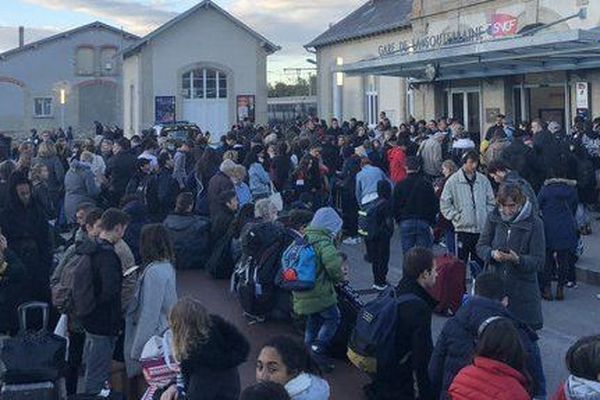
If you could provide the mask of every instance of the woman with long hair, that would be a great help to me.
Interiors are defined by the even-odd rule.
[[[256,379],[260,382],[273,382],[283,385],[292,400],[328,400],[330,395],[329,384],[322,378],[320,369],[309,353],[305,345],[289,337],[279,336],[268,341],[261,349],[256,364]]]
[[[144,345],[152,336],[161,335],[169,328],[168,316],[177,299],[175,271],[173,265],[175,259],[173,247],[166,228],[161,224],[148,224],[142,230],[140,240],[140,252],[143,271],[139,280],[136,292],[130,303],[126,318],[124,353],[128,377],[138,381],[131,387],[135,390],[139,385],[142,370],[139,361]],[[133,392],[130,398],[138,398]]]
[[[61,194],[65,177],[65,171],[61,162],[57,155],[56,146],[51,142],[42,142],[38,148],[37,157],[33,160],[33,164],[41,163],[47,167],[49,172],[48,187],[49,196],[56,209],[58,209],[59,203],[61,198]]]
[[[175,399],[178,393],[184,392],[187,400],[238,400],[241,390],[240,376],[238,370],[239,365],[246,361],[250,347],[249,343],[242,333],[234,326],[220,317],[208,313],[207,309],[197,300],[187,297],[178,301],[171,311],[169,321],[173,336],[172,348],[174,356],[180,364],[183,381],[167,388],[160,399]]]
[[[532,396],[528,393],[529,383],[524,367],[526,354],[523,348],[519,335],[512,321],[501,317],[491,317],[482,323],[478,333],[479,337],[474,356],[473,364],[462,369],[455,378],[449,389],[449,395],[452,400],[529,400]]]

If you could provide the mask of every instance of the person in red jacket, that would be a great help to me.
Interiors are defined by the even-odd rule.
[[[400,146],[395,142],[389,142],[392,146],[387,152],[387,158],[390,176],[391,181],[395,184],[402,182],[407,176],[406,163],[406,153],[404,148]]]
[[[455,400],[530,400],[531,396],[527,389],[529,382],[523,372],[524,368],[525,352],[520,341],[518,332],[511,321],[501,317],[491,317],[482,323],[479,329],[479,340],[475,352],[473,364],[462,369],[452,383],[448,391],[450,399]]]

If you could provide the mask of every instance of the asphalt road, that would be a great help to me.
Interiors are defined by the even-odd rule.
[[[563,359],[568,348],[578,337],[600,333],[600,300],[595,296],[600,292],[600,288],[581,284],[578,289],[567,290],[565,302],[544,302],[543,307],[545,326],[540,332],[540,344],[547,381],[548,392],[552,394],[567,374]],[[202,272],[192,271],[178,272],[179,295],[192,295],[203,301],[210,311],[219,314],[232,322],[246,334],[252,345],[252,351],[248,361],[241,368],[242,388],[254,383],[254,364],[260,347],[268,338],[281,334],[295,334],[290,325],[278,323],[249,324],[244,317],[235,297],[229,293],[229,282],[214,281]],[[343,399],[347,400],[362,399],[362,387],[369,379],[355,368],[343,362],[337,362],[335,371],[325,376],[332,388],[332,400]],[[363,260],[364,244],[354,246],[342,246],[342,250],[349,256],[351,281],[355,288],[361,289],[370,287],[372,283],[371,267]],[[393,284],[397,283],[401,276],[401,248],[399,239],[396,234],[392,241],[392,251],[388,281]],[[435,315],[433,322],[434,341],[447,319]]]

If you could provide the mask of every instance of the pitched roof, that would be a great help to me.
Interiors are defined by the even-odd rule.
[[[151,40],[162,33],[202,8],[203,7],[208,8],[210,7],[222,14],[222,15],[257,39],[270,55],[271,54],[281,49],[281,47],[276,45],[254,30],[226,11],[210,0],[203,0],[202,2],[175,17],[164,24],[141,39],[140,42],[130,47],[124,51],[124,58],[127,58],[137,52]]]
[[[409,27],[412,10],[413,0],[368,0],[367,2],[327,30],[305,46],[305,48],[315,48],[383,33]]]
[[[25,44],[24,46],[15,48],[2,53],[0,53],[0,59],[2,59],[27,50],[39,47],[60,39],[68,37],[86,30],[99,28],[104,29],[134,40],[139,40],[140,38],[135,35],[99,21],[96,21],[91,23],[74,28],[48,37],[43,39]]]

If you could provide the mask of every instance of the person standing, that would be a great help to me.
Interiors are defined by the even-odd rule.
[[[51,201],[54,205],[55,209],[58,210],[63,190],[63,186],[65,174],[63,166],[57,155],[56,147],[51,141],[40,143],[38,150],[37,157],[33,160],[32,165],[35,164],[40,163],[44,165],[48,168],[49,175],[48,184],[48,191]]]
[[[129,216],[120,210],[112,208],[105,211],[101,219],[101,231],[95,247],[86,250],[86,254],[90,254],[95,290],[95,308],[80,319],[86,334],[85,355],[85,360],[84,393],[97,396],[105,387],[110,377],[112,357],[118,335],[121,328],[121,301],[122,275],[121,263],[114,249],[114,242],[122,238],[129,222]]]
[[[342,221],[334,209],[326,207],[318,210],[315,214],[309,226],[305,231],[306,239],[314,248],[317,260],[316,283],[313,290],[301,292],[293,292],[293,309],[296,314],[306,316],[305,342],[320,365],[325,370],[333,369],[327,357],[328,348],[338,328],[341,317],[334,285],[342,281],[343,277],[341,266],[342,260],[335,246],[334,239],[341,233]]]
[[[140,242],[140,250],[142,259],[143,271],[138,283],[136,291],[127,311],[125,329],[124,354],[127,374],[130,379],[130,398],[139,398],[142,393],[140,389],[143,384],[141,377],[142,369],[139,361],[145,344],[153,336],[160,336],[168,327],[168,317],[171,309],[177,301],[176,278],[173,264],[175,256],[168,232],[162,224],[150,224],[143,227]]]
[[[453,223],[457,237],[457,256],[466,263],[471,259],[483,267],[483,263],[477,254],[476,247],[480,234],[484,228],[488,214],[495,209],[495,198],[491,184],[486,176],[478,172],[479,156],[476,151],[469,151],[462,156],[462,168],[450,177],[445,184],[440,201],[440,209],[444,217]]]
[[[174,163],[172,174],[173,178],[177,181],[180,191],[184,189],[186,184],[186,180],[188,175],[186,169],[186,164],[187,158],[193,146],[193,142],[184,141],[177,150],[175,154],[173,159]]]
[[[439,210],[439,203],[431,184],[423,179],[420,174],[420,159],[415,156],[410,156],[407,161],[408,176],[404,181],[397,185],[394,191],[393,202],[394,217],[399,225],[403,252],[405,254],[412,248],[416,246],[427,248],[431,248],[433,244],[432,228],[435,223],[436,217]]]
[[[379,291],[384,291],[387,287],[387,280],[388,267],[390,256],[390,241],[394,231],[394,223],[392,215],[391,200],[391,184],[386,180],[380,180],[377,184],[377,190],[378,198],[375,203],[369,216],[368,227],[368,235],[365,241],[367,252],[367,256],[372,265],[374,281],[373,288]]]
[[[81,204],[90,204],[95,205],[98,197],[100,193],[100,189],[96,183],[95,177],[91,170],[91,163],[94,155],[85,150],[81,155],[79,160],[75,159],[72,161],[65,178],[65,193],[64,208],[68,223],[74,223],[77,210]]]
[[[445,134],[441,132],[437,132],[431,136],[420,145],[418,153],[423,161],[423,170],[429,180],[432,182],[441,175],[443,158],[442,143],[445,137]]]
[[[113,145],[113,155],[108,162],[106,168],[106,176],[108,180],[108,188],[110,195],[112,205],[118,205],[126,190],[127,184],[134,174],[136,170],[136,156],[131,149],[130,141],[126,137],[121,137],[116,140]]]

